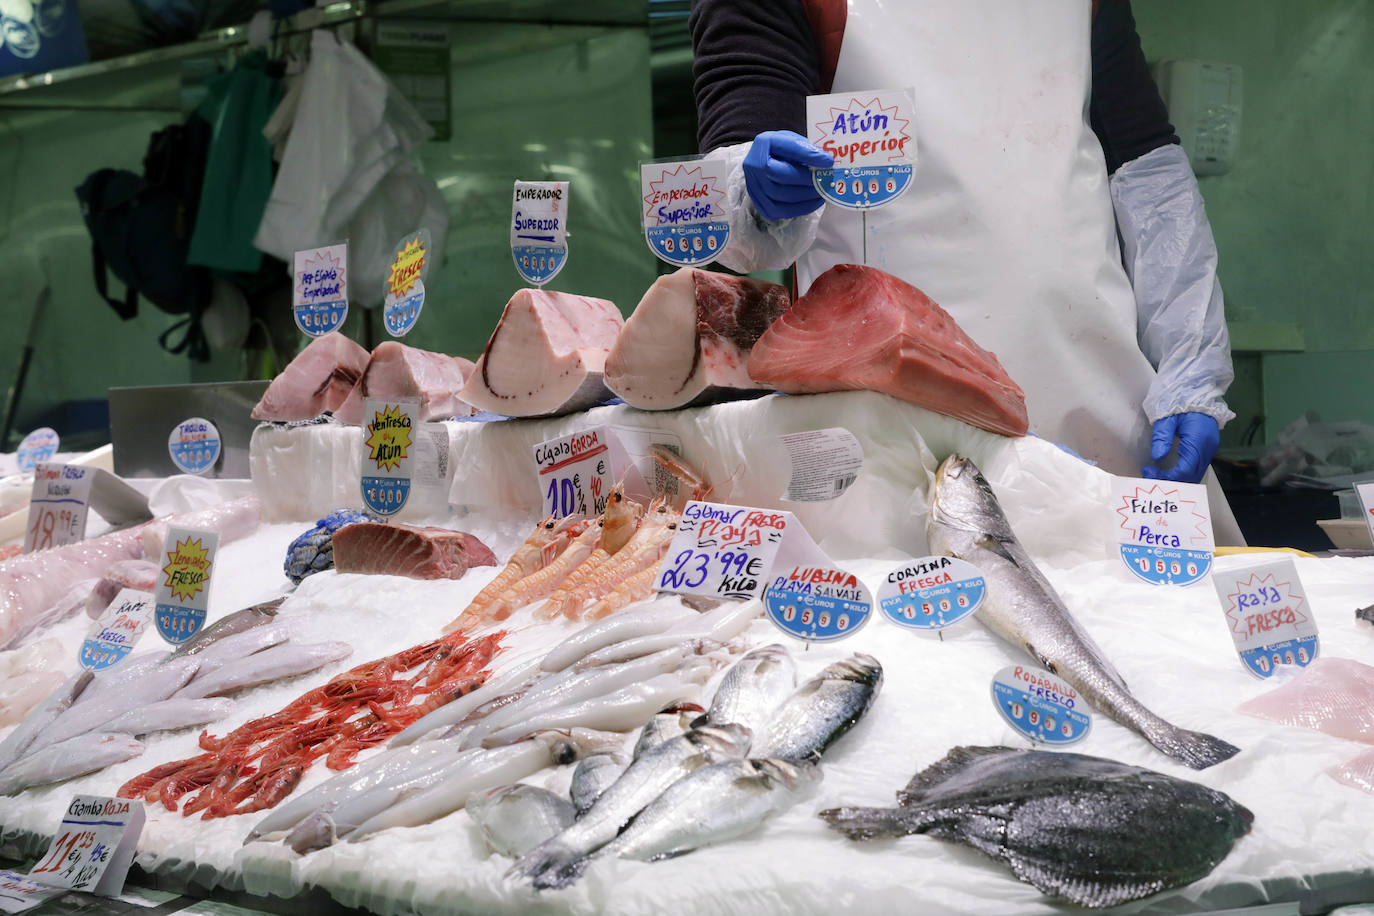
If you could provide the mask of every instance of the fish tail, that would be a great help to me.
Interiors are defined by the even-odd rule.
[[[536,889],[561,889],[573,883],[584,873],[589,858],[583,853],[551,840],[527,854],[515,863],[507,874],[528,878]]]
[[[866,840],[882,837],[901,836],[924,832],[933,824],[933,819],[912,808],[882,808],[842,807],[820,811],[819,815],[831,827],[853,840]]]
[[[1200,770],[1229,759],[1239,753],[1239,748],[1223,740],[1207,734],[1178,728],[1174,728],[1164,733],[1150,737],[1151,743],[1163,753],[1193,769]]]

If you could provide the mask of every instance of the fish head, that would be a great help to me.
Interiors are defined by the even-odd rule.
[[[548,749],[550,758],[554,765],[565,765],[581,759],[588,754],[619,749],[623,746],[624,736],[616,733],[577,727],[567,729],[552,729],[539,732],[532,737]]]
[[[940,464],[937,471],[931,504],[932,522],[973,532],[998,534],[1010,529],[990,485],[973,461],[956,454],[952,454]]]
[[[826,679],[850,681],[876,689],[881,685],[883,674],[881,663],[875,657],[862,653],[855,653],[849,657],[831,664],[821,673],[821,678]]]

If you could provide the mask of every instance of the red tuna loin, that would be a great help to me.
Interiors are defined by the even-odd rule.
[[[388,574],[420,579],[459,579],[473,566],[496,566],[496,558],[492,551],[474,535],[437,527],[420,527],[391,523],[362,522],[344,526],[332,537],[335,568],[342,573]]]
[[[272,421],[295,421],[312,419],[327,410],[334,411],[338,409],[362,375],[369,358],[367,350],[342,334],[332,332],[315,339],[283,369],[271,383],[251,414],[254,419]]]
[[[470,384],[462,393],[463,399],[480,410],[511,417],[543,416],[576,411],[596,404],[610,396],[603,382],[606,357],[625,323],[617,308],[608,300],[535,289],[521,289],[511,298],[473,373]]]
[[[471,415],[472,411],[458,396],[474,369],[473,362],[462,358],[406,346],[397,341],[386,341],[376,347],[361,377],[335,415],[345,423],[363,424],[364,398],[415,399],[420,400],[420,420],[424,421]]]
[[[731,396],[732,390],[757,390],[763,387],[751,380],[746,369],[750,351],[769,326],[791,306],[785,287],[764,281],[689,268],[684,268],[656,280],[645,294],[619,336],[606,361],[605,380],[608,387],[632,406],[647,409],[671,409]]]
[[[982,349],[967,336],[950,315],[917,288],[876,268],[839,264],[817,278],[808,292],[774,323],[752,349],[747,372],[757,382],[790,393],[815,393],[845,390],[869,390],[884,393],[1002,435],[1024,435],[1029,427],[1023,393],[991,352]]]

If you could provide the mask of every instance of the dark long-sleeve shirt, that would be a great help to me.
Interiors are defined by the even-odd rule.
[[[763,130],[788,129],[805,135],[805,96],[829,91],[827,70],[833,74],[834,60],[826,60],[804,0],[694,0],[689,23],[693,38],[695,86],[701,151],[749,140]],[[1100,0],[1093,18],[1091,33],[1092,84],[1089,108],[1090,123],[1103,148],[1108,172],[1161,146],[1179,142],[1147,66],[1128,0]]]

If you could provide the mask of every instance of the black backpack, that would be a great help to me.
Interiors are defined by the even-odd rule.
[[[124,321],[136,316],[138,295],[168,314],[187,316],[162,333],[158,342],[171,353],[187,352],[192,359],[208,360],[209,348],[200,325],[201,313],[209,300],[210,276],[206,269],[187,265],[186,260],[204,173],[211,131],[208,123],[194,114],[183,124],[169,126],[152,135],[144,162],[144,174],[106,168],[91,174],[76,191],[92,241],[92,255],[96,290]],[[123,302],[108,295],[107,269],[127,286]],[[173,334],[184,329],[180,342],[170,343]]]

